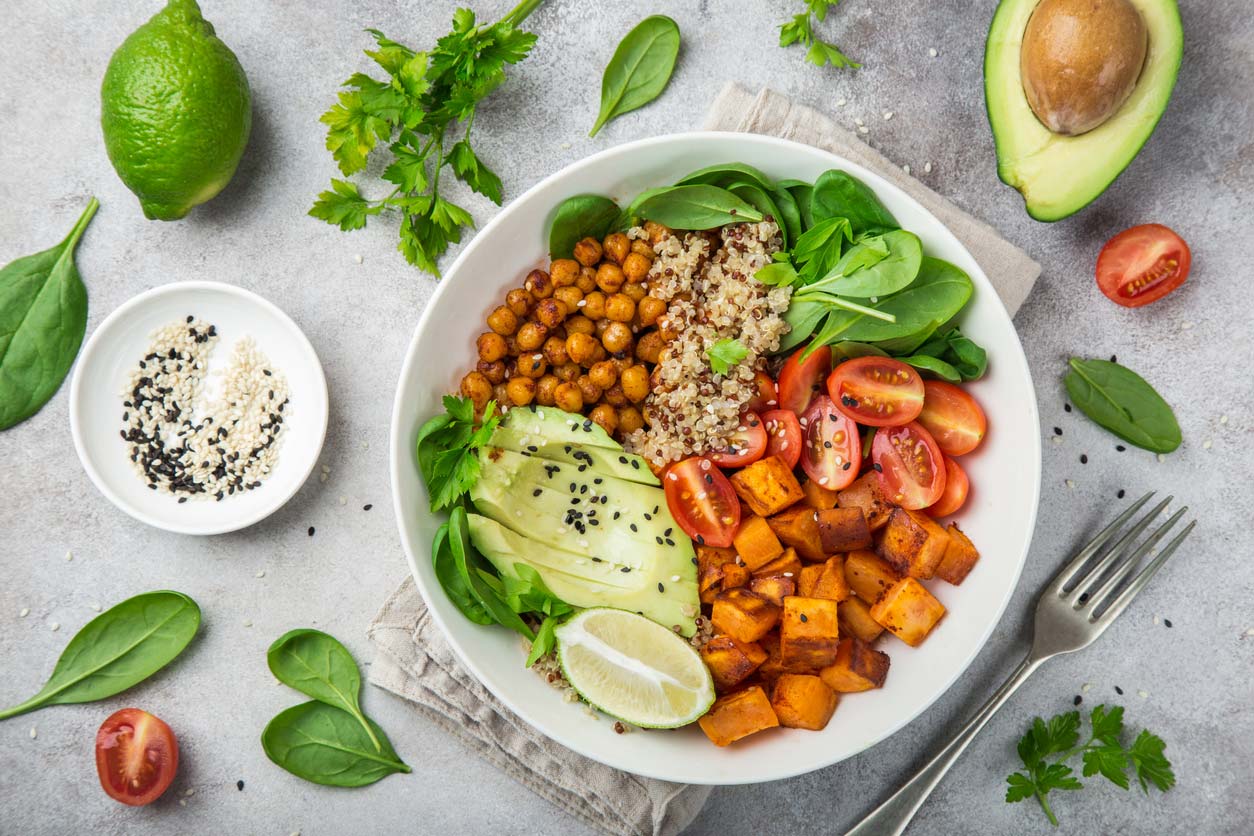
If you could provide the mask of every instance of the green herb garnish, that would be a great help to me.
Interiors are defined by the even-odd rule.
[[[705,351],[711,368],[716,374],[725,375],[729,372],[731,367],[742,361],[748,354],[748,350],[738,339],[721,339]]]
[[[322,192],[308,214],[349,231],[365,227],[369,216],[392,210],[401,213],[399,249],[410,263],[438,277],[437,260],[451,244],[460,242],[463,229],[474,225],[468,211],[440,196],[440,174],[446,166],[473,190],[500,205],[502,198],[502,181],[475,155],[470,142],[477,105],[505,81],[505,67],[525,59],[537,37],[517,28],[543,0],[524,0],[494,25],[477,25],[473,11],[463,8],[454,13],[452,31],[427,52],[418,52],[370,29],[378,49],[365,51],[390,77],[384,82],[358,72],[345,81],[338,103],[320,118],[328,127],[326,145],[345,176],[365,169],[369,155],[383,142],[393,155],[381,178],[395,186],[384,198],[373,200],[362,195],[354,183],[333,179],[331,191]]]
[[[1104,360],[1070,358],[1070,370],[1065,376],[1064,383],[1071,401],[1091,419],[1117,436],[1134,445],[1156,453],[1169,453],[1178,448],[1182,440],[1181,430],[1170,406],[1152,386],[1136,373],[1117,363]]]
[[[1121,742],[1123,727],[1123,707],[1116,706],[1108,710],[1105,705],[1099,705],[1090,713],[1091,733],[1085,744],[1079,745],[1080,714],[1077,710],[1060,714],[1046,721],[1038,716],[1018,744],[1018,753],[1025,768],[1007,777],[1006,801],[1012,803],[1035,797],[1053,825],[1059,824],[1046,796],[1053,790],[1079,790],[1084,786],[1065,762],[1077,755],[1082,756],[1084,778],[1100,774],[1121,788],[1128,789],[1130,784],[1127,772],[1130,765],[1143,791],[1147,794],[1151,784],[1161,791],[1169,790],[1176,782],[1170,763],[1164,755],[1165,742],[1144,729],[1127,748]]]
[[[499,422],[499,418],[495,413],[495,402],[487,403],[481,423],[476,423],[474,404],[469,398],[446,396],[442,399],[446,412],[431,419],[420,428],[416,443],[418,465],[427,486],[432,512],[452,506],[474,485],[479,476],[481,466],[477,454],[478,448],[487,443]]]
[[[587,237],[592,237],[600,241],[609,233],[621,215],[621,211],[616,203],[608,197],[591,194],[583,194],[570,197],[560,204],[550,225],[549,238],[550,259],[571,258],[575,244]]]
[[[661,14],[646,18],[628,33],[619,44],[603,75],[600,110],[589,136],[595,136],[606,123],[619,116],[643,106],[658,97],[664,90],[673,72],[680,46],[680,31],[674,20]]]
[[[784,48],[797,43],[807,48],[805,60],[819,67],[830,65],[837,68],[858,68],[862,65],[849,59],[836,45],[822,40],[814,34],[812,17],[820,22],[824,21],[829,10],[838,5],[841,0],[804,0],[807,11],[797,14],[790,20],[780,25],[779,45]]]

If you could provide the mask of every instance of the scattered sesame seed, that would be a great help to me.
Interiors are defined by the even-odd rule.
[[[1088,462],[1088,458],[1086,454],[1081,454],[1080,459],[1080,463],[1083,464],[1087,464]]]
[[[869,128],[866,126],[860,126],[858,129],[860,133],[865,134],[869,133]]]
[[[64,557],[65,561],[69,562],[73,560],[73,555],[72,551],[67,551]]]
[[[847,104],[847,100],[845,98],[841,98],[837,100],[836,105],[839,107],[843,107]]]
[[[260,570],[255,573],[255,577],[259,579],[264,578],[266,573],[265,570]]]
[[[1229,417],[1226,413],[1220,417],[1219,422],[1222,425],[1226,425],[1229,421]]]
[[[934,58],[938,56],[938,50],[934,48],[929,48],[928,53],[930,57]]]
[[[244,791],[245,782],[241,779],[236,782],[237,789],[240,791]]]
[[[31,739],[37,739],[37,727],[32,726],[30,730],[29,735]]]
[[[800,616],[800,621],[804,623],[808,622],[808,618],[805,613],[801,613]]]
[[[1087,693],[1091,688],[1091,683],[1086,683],[1082,685],[1081,692]]]
[[[1068,403],[1064,403],[1064,411],[1068,413],[1072,412],[1072,406]]]
[[[1147,699],[1149,695],[1147,691],[1143,689],[1138,689],[1137,694],[1142,700]]]
[[[926,162],[924,168],[925,173],[931,173],[933,169],[933,166],[931,162]]]
[[[1167,455],[1161,453],[1157,454],[1157,459],[1160,463],[1164,463],[1166,460],[1166,456]]]
[[[1206,439],[1203,443],[1203,449],[1208,449],[1208,450],[1212,448],[1213,444],[1211,439]]]
[[[1123,690],[1118,686],[1117,685],[1113,687],[1117,694],[1122,695],[1124,694]]]
[[[1065,480],[1065,484],[1067,488],[1072,489],[1075,487],[1075,482],[1070,479]]]
[[[60,623],[55,621],[50,623],[50,629],[54,632],[59,631],[60,627]]]
[[[193,788],[189,788],[184,793],[186,797],[190,797],[196,794],[196,790]]]
[[[1170,619],[1163,618],[1163,622],[1164,626],[1170,629],[1170,628],[1174,627]]]
[[[90,604],[91,609],[96,612],[101,612],[101,605],[94,602]]]
[[[339,504],[342,506],[347,504],[347,497],[343,496],[339,496]]]
[[[891,120],[895,114],[893,111],[885,111],[883,114],[883,120],[887,121]]]
[[[1082,703],[1082,696],[1076,695],[1073,700],[1073,705],[1078,706]]]
[[[1181,330],[1189,330],[1194,327],[1194,323],[1191,321],[1187,321],[1181,324]]]
[[[1055,426],[1053,429],[1055,436],[1061,436],[1063,433],[1061,427]]]
[[[372,509],[373,505],[368,503],[363,506],[363,511],[369,511]]]
[[[31,610],[27,607],[28,608],[22,608],[19,613],[19,617],[24,618],[28,616]]]
[[[249,628],[253,626],[253,623],[251,619],[245,619],[242,623],[245,628]]]
[[[1124,489],[1120,489],[1117,493],[1117,498],[1121,499],[1125,497],[1126,493]]]
[[[855,125],[859,126],[860,127],[864,125],[864,121],[860,118],[855,118],[854,121]]]
[[[315,532],[315,528],[314,526],[310,526],[307,531],[308,535],[310,537],[314,536]]]
[[[908,175],[911,173],[911,166],[908,164],[904,164],[902,167],[904,173]]]

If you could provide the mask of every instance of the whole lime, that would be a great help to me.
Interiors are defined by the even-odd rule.
[[[251,125],[251,98],[246,75],[234,53],[220,40],[194,0],[169,0],[165,8],[131,34],[113,54],[102,83],[102,125],[108,156],[121,179],[138,198],[148,219],[178,220],[192,208],[215,197],[232,178],[247,144]]]

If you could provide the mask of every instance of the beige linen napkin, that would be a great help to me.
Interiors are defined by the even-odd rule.
[[[378,651],[371,667],[370,681],[412,702],[419,712],[541,797],[598,830],[617,836],[674,836],[690,824],[705,803],[711,789],[643,778],[607,767],[557,745],[514,715],[461,666],[429,613],[411,578],[407,578],[387,601],[370,626],[368,635]],[[1018,248],[1000,238],[992,228],[970,216],[905,174],[894,164],[818,112],[767,89],[756,95],[730,83],[716,100],[705,122],[706,129],[754,132],[775,135],[824,148],[874,170],[910,194],[945,223],[966,246],[990,278],[1012,316],[1030,290],[1041,268]]]

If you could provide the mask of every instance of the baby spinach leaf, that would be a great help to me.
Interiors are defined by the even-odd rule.
[[[444,592],[464,616],[472,622],[484,625],[496,624],[496,620],[473,594],[467,580],[462,576],[449,544],[449,526],[445,522],[437,531],[432,548],[432,557],[434,570]]]
[[[796,200],[801,217],[803,233],[814,226],[815,220],[812,210],[812,199],[814,188],[812,184],[799,181],[785,180],[778,183],[781,188],[785,188]]]
[[[829,218],[815,224],[799,237],[793,248],[792,256],[797,266],[801,284],[811,284],[831,271],[840,258],[845,242],[852,239],[851,226],[846,218]]]
[[[549,238],[550,259],[571,258],[576,243],[586,237],[593,237],[599,241],[608,234],[621,214],[619,207],[613,200],[599,195],[583,194],[568,198],[559,205],[550,227]]]
[[[311,629],[296,629],[284,634],[271,645],[267,653],[267,661],[272,674],[282,682],[316,700],[346,712],[356,719],[372,742],[376,751],[381,752],[382,746],[360,707],[359,698],[361,679],[356,663],[349,651],[338,640],[323,632]]]
[[[918,274],[922,259],[922,245],[916,235],[904,230],[894,230],[853,245],[841,258],[828,275],[814,284],[811,289],[823,289],[846,297],[863,298],[887,296],[909,286]]]
[[[374,783],[392,773],[408,773],[412,771],[398,756],[380,726],[367,719],[365,727],[350,713],[315,700],[288,708],[272,719],[263,732],[261,740],[265,752],[272,762],[299,777],[318,784],[343,787],[359,787]]]
[[[773,198],[767,191],[754,183],[741,181],[729,184],[724,188],[758,210],[765,218],[769,217],[778,225],[780,229],[784,247],[787,248],[789,239],[786,227],[782,220],[780,211]]]
[[[87,317],[87,293],[74,261],[75,249],[100,204],[93,196],[68,236],[56,246],[33,255],[18,258],[0,270],[0,430],[6,429],[32,416],[56,393],[72,365],[85,333]]]
[[[603,75],[600,111],[589,136],[595,136],[608,121],[649,103],[663,92],[673,72],[680,46],[680,31],[674,20],[661,14],[646,18],[626,35],[617,48]]]
[[[668,190],[673,187],[667,186],[648,189],[636,196],[633,200],[621,213],[614,226],[615,231],[624,231],[637,224],[641,221],[640,206],[647,200],[655,195]]]
[[[943,360],[928,355],[912,355],[898,359],[923,372],[942,380],[952,383],[961,382],[963,378],[956,368]]]
[[[855,237],[867,232],[881,232],[901,228],[896,220],[880,202],[872,190],[860,181],[843,171],[832,169],[821,175],[815,182],[811,199],[812,214],[816,222],[833,217],[843,217],[849,220]]]
[[[784,353],[798,346],[810,338],[818,324],[830,310],[821,300],[812,300],[800,299],[794,294],[793,300],[783,315],[783,319],[790,327],[789,332],[782,336],[776,353]]]
[[[1117,363],[1104,360],[1070,358],[1070,370],[1063,380],[1072,403],[1095,422],[1129,443],[1155,453],[1168,453],[1178,448],[1182,440],[1181,430],[1171,408],[1152,386],[1136,373]]]
[[[190,597],[174,591],[154,591],[130,598],[105,611],[84,626],[71,640],[59,659],[49,680],[39,693],[22,703],[0,712],[0,720],[49,705],[91,702],[115,695],[146,679],[178,656],[193,638],[200,623],[200,609]]]
[[[781,188],[774,188],[770,192],[779,210],[779,215],[777,219],[786,233],[786,240],[795,242],[803,232],[800,209],[795,198],[789,190]]]
[[[833,365],[846,360],[869,356],[875,356],[886,357],[890,355],[873,345],[851,341],[843,340],[831,344],[831,349],[833,360]]]
[[[714,229],[730,224],[746,222],[760,222],[763,218],[762,213],[725,189],[709,185],[697,184],[670,187],[658,190],[640,203],[637,209],[639,216],[675,229],[696,230]]]
[[[774,185],[770,178],[753,166],[737,162],[729,162],[716,164],[694,171],[676,181],[674,185],[708,184],[727,188],[730,183],[748,181],[753,183],[765,190],[772,190]]]
[[[973,292],[973,283],[966,273],[948,262],[924,255],[916,281],[902,291],[881,299],[870,306],[882,313],[894,315],[896,321],[891,323],[868,316],[860,316],[842,335],[844,339],[873,343],[920,333],[929,327],[934,328],[952,319],[967,303]]]
[[[798,273],[791,263],[784,261],[773,261],[763,267],[755,274],[755,278],[761,283],[769,286],[784,287],[791,286],[797,283],[799,279]]]
[[[470,543],[465,507],[458,505],[450,511],[448,537],[449,547],[459,574],[479,604],[493,617],[496,622],[513,630],[529,640],[534,640],[534,634],[528,626],[503,598],[503,591],[492,584],[494,580],[499,586],[499,580],[483,570],[484,561]]]
[[[555,644],[555,629],[559,620],[556,616],[547,616],[537,631],[535,639],[532,644],[531,649],[525,663],[527,667],[534,665],[540,658],[552,651]]]
[[[562,616],[575,611],[570,605],[555,596],[548,588],[540,574],[535,568],[525,563],[514,563],[515,578],[504,574],[500,579],[503,587],[506,603],[517,613],[536,613],[546,615]]]
[[[943,360],[952,366],[961,376],[963,380],[974,380],[983,376],[987,368],[987,355],[984,349],[964,335],[956,326],[941,334],[935,334],[915,350],[918,354],[932,356]]]

